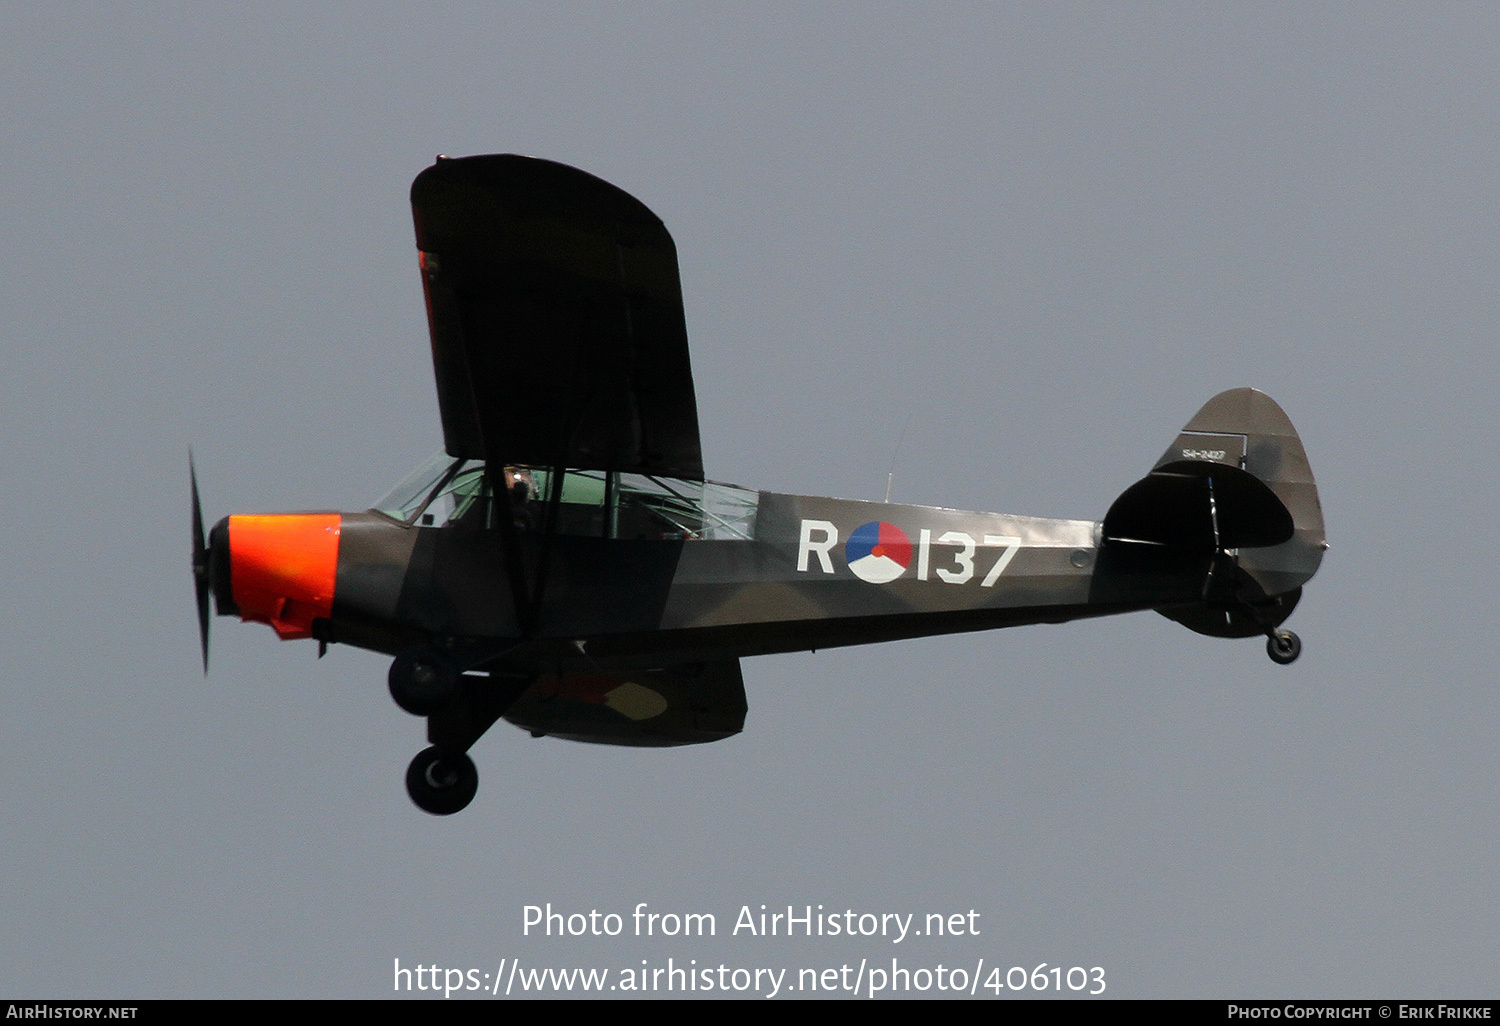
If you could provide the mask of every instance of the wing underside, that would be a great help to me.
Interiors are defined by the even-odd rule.
[[[701,480],[703,471],[675,245],[660,219],[636,199],[609,183],[569,166],[518,155],[441,159],[413,182],[412,196],[446,449],[452,455],[504,463],[628,472]]]

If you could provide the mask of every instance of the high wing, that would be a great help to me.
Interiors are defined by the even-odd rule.
[[[607,182],[567,165],[514,154],[441,159],[416,177],[411,190],[446,450],[452,455],[502,463],[627,472],[701,480],[703,469],[675,246],[661,220],[635,198]]]

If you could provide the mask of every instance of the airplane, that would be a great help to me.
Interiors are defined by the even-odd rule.
[[[1117,497],[1100,521],[1065,520],[759,491],[705,479],[675,246],[662,221],[631,194],[563,163],[509,154],[439,159],[416,178],[410,191],[445,445],[367,511],[225,516],[206,535],[191,453],[192,555],[204,673],[208,671],[210,594],[218,614],[269,625],[281,639],[350,645],[391,656],[388,689],[400,708],[425,720],[429,744],[408,766],[406,789],[420,810],[446,816],[467,807],[478,789],[470,747],[501,717],[531,734],[618,745],[665,746],[717,741],[742,731],[747,710],[741,658],[1153,610],[1205,636],[1266,639],[1269,657],[1284,665],[1299,658],[1300,638],[1282,628],[1328,548],[1318,494],[1301,440],[1283,410],[1263,392],[1241,387],[1216,395],[1189,420],[1148,474]]]

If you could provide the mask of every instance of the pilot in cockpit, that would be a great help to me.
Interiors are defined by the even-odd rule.
[[[516,527],[523,530],[531,530],[534,526],[533,510],[537,489],[533,473],[529,468],[512,466],[506,466],[503,473],[505,486],[508,492],[513,521]]]

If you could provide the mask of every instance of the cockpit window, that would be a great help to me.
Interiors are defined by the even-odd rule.
[[[486,484],[484,463],[477,461],[471,461],[466,463],[443,484],[437,490],[421,514],[418,523],[422,526],[444,526],[459,521],[471,522],[476,526],[487,526],[488,490]]]
[[[724,484],[582,470],[563,470],[557,507],[548,514],[555,471],[507,465],[503,476],[515,527],[525,531],[542,529],[549,515],[553,517],[553,528],[558,534],[613,538],[672,540],[752,540],[759,496],[756,492]],[[497,486],[482,461],[456,459],[440,453],[406,478],[373,508],[402,522],[423,527],[443,527],[461,523],[473,527],[495,527],[504,507],[492,490]]]
[[[620,476],[618,506],[616,514],[616,537],[650,537],[655,530],[663,537],[714,540],[750,540],[753,536],[759,493],[712,482],[694,482],[630,474]]]
[[[409,474],[384,497],[374,504],[373,509],[404,523],[411,521],[425,506],[437,485],[444,481],[455,468],[464,462],[439,451]]]
[[[753,538],[759,495],[753,491],[719,483],[660,478],[645,475],[565,470],[558,514],[558,532],[616,538],[684,540],[748,540]],[[537,504],[543,504],[550,494],[551,472],[533,468]]]

